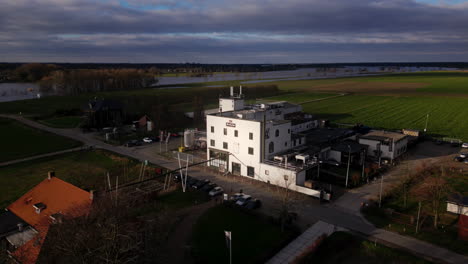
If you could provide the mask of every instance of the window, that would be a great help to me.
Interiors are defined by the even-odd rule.
[[[278,137],[279,137],[279,132],[278,128],[275,132],[275,136]]]
[[[215,140],[210,140],[210,146],[213,146],[214,148],[215,144]]]
[[[214,126],[211,126],[211,133],[214,133]]]
[[[248,150],[248,154],[253,155],[254,155],[254,149],[251,147],[249,147]]]
[[[299,144],[302,144],[302,138],[299,138]]]
[[[253,140],[253,134],[251,131],[249,134],[249,139],[252,140]]]
[[[227,142],[223,142],[223,149],[228,149],[228,143]]]
[[[288,134],[290,134],[290,129],[288,129]]]
[[[238,130],[234,130],[234,136],[237,137],[238,137]]]
[[[247,166],[247,176],[254,177],[255,171],[254,167]]]
[[[265,175],[269,175],[269,170],[265,170]]]
[[[227,128],[224,128],[223,132],[225,136],[226,134],[227,136]]]
[[[286,141],[284,145],[287,146],[287,142]]]
[[[273,153],[274,151],[274,144],[275,143],[271,142],[269,144],[269,153]]]

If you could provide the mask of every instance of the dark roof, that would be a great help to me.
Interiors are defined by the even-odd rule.
[[[468,196],[464,196],[460,194],[452,194],[451,196],[450,194],[447,200],[450,202],[455,203],[459,205],[468,206]]]
[[[112,100],[104,99],[93,99],[88,102],[88,104],[83,107],[86,111],[98,111],[115,110],[119,110],[123,108],[123,104],[120,102]]]
[[[351,151],[351,153],[357,153],[368,148],[368,146],[361,144],[351,140],[345,140],[345,141],[337,143],[338,144],[333,145],[331,149],[336,151],[343,152],[349,152],[349,150],[348,146],[350,147]]]
[[[301,133],[306,134],[307,138],[307,144],[316,145],[331,144],[335,143],[339,140],[353,135],[355,131],[351,130],[342,128],[319,128],[310,130]]]
[[[18,224],[22,224],[25,228],[27,225],[23,220],[11,212],[10,211],[6,211],[0,214],[0,238],[8,235],[14,232],[19,229]]]

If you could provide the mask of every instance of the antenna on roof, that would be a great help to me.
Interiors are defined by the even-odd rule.
[[[230,96],[233,97],[234,95],[234,88],[232,85],[230,88]]]

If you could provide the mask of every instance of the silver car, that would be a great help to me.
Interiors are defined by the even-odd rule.
[[[219,187],[216,187],[212,190],[209,192],[209,196],[213,197],[221,194],[224,192],[223,188],[218,186]]]
[[[244,195],[246,194],[242,195],[236,202],[236,205],[243,206],[250,200],[253,198],[249,195]]]

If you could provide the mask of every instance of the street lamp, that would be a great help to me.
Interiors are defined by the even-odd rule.
[[[348,162],[347,169],[346,180],[345,187],[349,186],[348,185],[349,171],[350,165],[351,149],[350,145],[347,145],[348,149]]]

